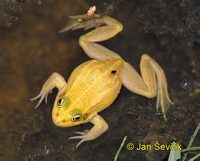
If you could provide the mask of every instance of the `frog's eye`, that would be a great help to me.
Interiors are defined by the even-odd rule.
[[[57,101],[57,107],[60,108],[62,107],[67,108],[69,106],[70,102],[70,100],[66,97],[59,97]]]
[[[57,102],[58,107],[61,108],[61,106],[65,103],[65,99],[64,98],[60,98]]]
[[[81,120],[82,114],[77,113],[73,115],[72,120],[72,121],[76,122]]]

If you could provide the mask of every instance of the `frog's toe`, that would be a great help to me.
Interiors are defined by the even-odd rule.
[[[89,131],[90,130],[85,130],[82,132],[80,132],[78,131],[74,133],[78,134],[83,135],[88,133]]]
[[[83,139],[77,143],[76,148],[78,148],[82,143],[86,141],[87,140]]]
[[[39,100],[36,106],[34,107],[36,108],[41,104],[44,99],[47,101],[47,95],[49,94],[46,95],[41,92],[35,97],[30,99],[32,101],[37,100],[35,99],[39,99]]]
[[[78,148],[83,142],[88,141],[84,138],[82,137],[84,136],[74,136],[76,137],[71,137],[68,139],[82,139],[76,144],[76,148]]]
[[[48,92],[45,96],[45,102],[47,105],[48,95],[49,94],[53,92],[52,90]]]
[[[67,138],[70,140],[75,139],[82,139],[84,137],[81,135],[77,136],[75,136]]]
[[[39,98],[40,96],[41,98],[41,94],[39,93],[38,95],[30,99],[32,101],[33,101]]]
[[[42,95],[40,92],[36,97],[29,99],[32,101],[36,100],[36,99],[40,98],[36,106],[34,107],[37,108],[39,106],[45,97],[45,95]]]
[[[85,135],[78,135],[80,136],[75,136],[67,138],[70,140],[75,139],[82,139],[77,143],[76,147],[77,149],[80,145],[80,144],[88,140],[85,139]]]
[[[75,132],[75,133],[80,135],[70,137],[68,138],[69,140],[76,139],[81,139],[88,133],[84,132]]]
[[[36,106],[34,107],[36,108],[41,104],[44,99],[46,104],[47,102],[48,94],[53,92],[52,91],[52,90],[48,92],[49,91],[41,90],[41,92],[36,96],[30,99],[32,101],[37,100],[35,99],[39,99],[39,100]]]
[[[79,145],[80,147],[80,144],[86,141],[87,141],[86,136],[88,134],[89,130],[86,130],[82,132],[78,132],[78,131],[74,133],[78,134],[80,135],[70,137],[68,138],[69,140],[76,139],[81,139],[76,146],[77,149]]]
[[[36,106],[34,107],[36,108],[40,105],[43,100],[45,96],[44,95],[42,96],[41,97]]]
[[[48,95],[46,95],[45,98],[45,103],[47,104],[48,99]]]

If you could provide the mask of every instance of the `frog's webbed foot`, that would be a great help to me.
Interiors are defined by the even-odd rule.
[[[81,139],[76,146],[76,148],[81,144],[86,141],[94,140],[95,139],[101,135],[108,129],[108,125],[102,117],[98,115],[94,116],[90,122],[94,124],[94,125],[91,130],[86,130],[82,132],[75,132],[75,133],[80,135],[70,137],[69,139],[71,140],[72,139]]]
[[[69,30],[75,30],[79,29],[84,28],[85,30],[93,28],[98,27],[103,24],[100,22],[96,21],[96,18],[98,18],[101,16],[97,14],[92,15],[94,16],[89,16],[86,14],[82,15],[72,16],[67,17],[69,18],[69,20],[67,24],[64,28],[59,31],[59,33],[61,33],[65,32]]]
[[[41,104],[44,99],[45,99],[46,104],[47,102],[47,98],[49,93],[51,93],[52,89],[56,87],[56,89],[57,87],[59,91],[66,83],[65,79],[59,74],[55,72],[56,73],[54,73],[47,79],[43,85],[41,90],[39,94],[35,97],[30,99],[32,101],[37,100],[35,99],[39,99],[39,100],[36,106],[34,107],[36,108]]]

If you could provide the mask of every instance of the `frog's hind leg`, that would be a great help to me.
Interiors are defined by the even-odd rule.
[[[167,85],[167,81],[163,70],[156,61],[152,59],[149,55],[145,54],[144,54],[141,59],[140,65],[141,75],[141,77],[138,73],[130,64],[126,63],[125,62],[121,77],[124,86],[131,91],[137,94],[144,96],[148,98],[152,98],[156,96],[157,96],[157,102],[156,106],[157,110],[161,109],[162,112],[165,120],[166,120],[166,113],[171,103],[172,105],[173,103],[169,97]]]
[[[121,23],[116,20],[112,18],[107,16],[102,16],[104,17],[97,18],[96,21],[98,21],[98,22],[106,25],[107,26],[102,26],[93,30],[90,32],[80,37],[79,42],[80,45],[88,56],[92,58],[99,59],[99,60],[112,59],[120,58],[120,56],[116,53],[100,45],[95,42],[100,42],[106,40],[107,40],[113,37],[123,29],[123,27]]]

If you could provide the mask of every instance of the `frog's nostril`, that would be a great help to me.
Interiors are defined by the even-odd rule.
[[[66,120],[64,119],[63,118],[62,123],[66,123]]]
[[[56,114],[56,117],[60,116],[59,115],[58,111]]]

